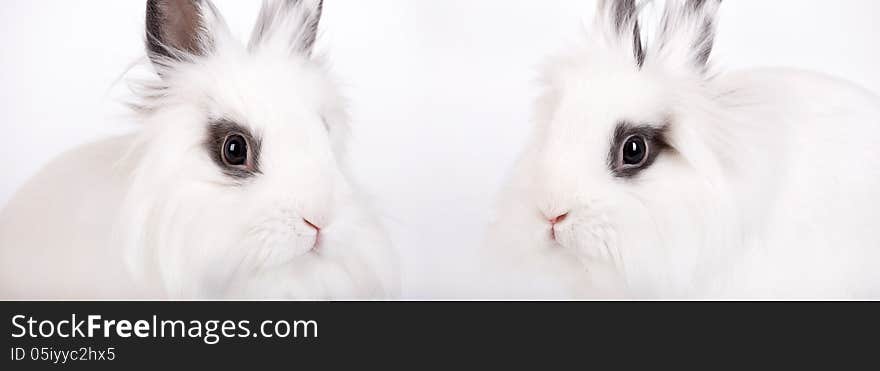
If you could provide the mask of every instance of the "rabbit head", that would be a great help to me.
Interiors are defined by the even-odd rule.
[[[143,280],[157,280],[170,297],[343,298],[393,296],[397,286],[394,257],[385,234],[360,202],[345,169],[345,141],[348,131],[344,102],[320,57],[313,53],[323,3],[319,0],[284,0],[264,2],[250,42],[246,46],[234,39],[216,8],[209,0],[148,0],[146,16],[146,48],[157,76],[140,84],[137,111],[144,125],[129,156],[137,160],[120,222],[120,238],[127,249],[128,265]]]
[[[544,79],[545,91],[538,104],[533,135],[516,168],[501,204],[490,244],[521,262],[538,263],[574,290],[586,295],[657,293],[670,297],[688,291],[695,278],[712,271],[726,257],[727,245],[741,241],[741,204],[730,196],[731,176],[743,155],[729,150],[736,138],[725,131],[723,110],[715,99],[708,59],[713,45],[718,0],[668,1],[651,39],[644,38],[646,27],[640,26],[640,9],[634,0],[600,0],[591,34],[576,51],[550,61]]]

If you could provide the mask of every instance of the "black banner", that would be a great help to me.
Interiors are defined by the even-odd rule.
[[[735,357],[790,348],[799,353],[828,344],[854,343],[849,349],[854,354],[873,354],[880,327],[878,303],[744,303],[582,302],[128,302],[2,302],[2,331],[7,341],[2,370],[37,369],[121,369],[149,367],[222,367],[226,369],[287,364],[289,369],[308,366],[330,369],[355,366],[408,365],[418,368],[428,365],[463,365],[477,358],[494,364],[518,362],[527,358],[543,360],[549,365],[560,361],[612,356],[625,357],[667,356],[687,351],[704,356]]]

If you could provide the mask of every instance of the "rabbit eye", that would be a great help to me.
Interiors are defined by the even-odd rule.
[[[247,164],[248,156],[248,147],[247,142],[243,136],[236,134],[234,134],[227,137],[222,148],[222,156],[224,163],[230,166],[244,166]]]
[[[221,119],[211,123],[208,127],[206,139],[204,143],[206,151],[217,166],[228,176],[241,180],[246,179],[261,173],[260,168],[260,152],[262,140],[259,136],[255,136],[246,128],[229,120]]]
[[[612,135],[607,162],[608,167],[612,174],[619,178],[632,178],[651,166],[661,152],[671,149],[665,138],[668,125],[659,126],[634,124],[626,122],[620,122]]]
[[[638,166],[643,164],[647,158],[649,149],[645,138],[639,135],[635,135],[630,137],[625,141],[621,150],[622,151],[621,155],[622,161],[624,166]]]

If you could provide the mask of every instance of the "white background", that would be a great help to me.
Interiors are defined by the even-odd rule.
[[[508,0],[326,0],[321,47],[327,51],[352,103],[355,132],[353,151],[358,178],[379,207],[403,258],[405,298],[457,298],[469,296],[469,272],[478,268],[472,256],[479,245],[494,194],[527,134],[537,68],[546,55],[563,49],[580,35],[584,20],[592,18],[593,0],[514,1]],[[121,103],[126,86],[118,81],[128,66],[142,58],[143,0],[3,0],[0,6],[0,159],[0,205],[4,204],[24,181],[55,155],[78,144],[134,129]],[[822,1],[786,0],[738,0],[724,2],[714,61],[726,70],[751,66],[778,65],[820,70],[850,79],[880,92],[880,75],[877,71],[880,2],[872,0]],[[246,39],[259,7],[259,1],[214,0],[236,33]]]

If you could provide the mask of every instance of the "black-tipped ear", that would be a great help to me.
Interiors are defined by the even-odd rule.
[[[264,0],[261,10],[249,43],[249,48],[254,49],[265,44],[274,44],[286,48],[294,53],[310,56],[317,38],[319,25],[323,11],[323,0],[274,0],[270,1]]]
[[[639,23],[637,19],[633,21],[632,31],[633,43],[633,51],[634,57],[639,68],[643,66],[646,57],[641,37],[641,31]]]
[[[706,66],[714,46],[715,32],[715,19],[721,0],[688,0],[688,6],[689,10],[697,20],[700,25],[700,30],[698,38],[694,41],[695,55],[695,63],[699,66]]]
[[[318,31],[318,27],[323,14],[323,0],[294,0],[303,2],[304,4],[302,9],[305,13],[304,17],[305,21],[305,34],[302,40],[302,51],[306,54],[310,55],[317,39]]]
[[[717,14],[722,0],[688,0],[678,7],[667,7],[662,22],[659,48],[666,57],[672,59],[672,63],[687,65],[702,71],[706,69],[714,45]]]
[[[155,62],[168,59],[175,60],[182,60],[188,56],[206,55],[212,47],[213,41],[207,23],[207,12],[213,12],[213,6],[206,0],[148,0],[146,11],[146,46],[151,60]]]
[[[645,55],[641,37],[641,31],[638,19],[638,7],[635,0],[600,0],[598,4],[598,11],[597,15],[616,37],[631,41],[632,51],[634,59],[640,68],[643,64],[645,59]]]
[[[620,34],[624,34],[636,19],[636,15],[637,9],[635,0],[603,0],[599,2],[600,10],[608,16],[614,28],[614,31]]]

